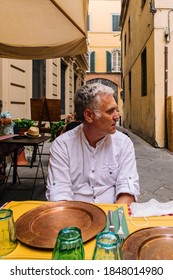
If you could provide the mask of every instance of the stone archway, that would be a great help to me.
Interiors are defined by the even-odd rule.
[[[98,78],[94,78],[87,81],[86,83],[100,83],[102,84],[110,87],[114,90],[115,94],[114,96],[117,103],[118,103],[118,85],[116,84],[112,81],[111,80],[99,77],[100,78],[96,77]]]

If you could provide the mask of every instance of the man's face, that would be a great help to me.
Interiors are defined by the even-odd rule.
[[[97,133],[103,136],[108,135],[106,134],[111,134],[115,133],[116,129],[116,122],[119,118],[119,116],[117,104],[113,96],[109,95],[101,95],[100,112],[100,117],[99,119],[95,119],[93,120],[93,124],[95,127]]]

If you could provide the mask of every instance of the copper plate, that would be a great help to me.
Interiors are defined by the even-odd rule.
[[[57,202],[51,202],[42,206],[37,207],[23,214],[16,222],[16,233],[17,239],[23,243],[34,247],[41,248],[53,249],[55,244],[56,238],[58,233],[61,229],[66,227],[73,226],[80,228],[82,233],[83,243],[89,240],[92,238],[98,233],[103,230],[106,225],[107,219],[106,215],[102,209],[93,204],[83,202],[73,201],[61,201]]]
[[[126,238],[123,243],[122,247],[122,251],[123,259],[126,260],[173,260],[173,227],[149,227],[151,228],[147,228],[139,230],[133,233]]]

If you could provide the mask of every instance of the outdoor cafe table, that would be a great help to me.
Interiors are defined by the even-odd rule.
[[[114,211],[118,209],[119,207],[123,207],[124,209],[125,216],[128,227],[129,233],[131,233],[135,231],[146,227],[167,226],[173,226],[173,216],[146,217],[148,222],[146,226],[144,226],[145,222],[144,218],[133,218],[133,223],[131,223],[131,218],[129,214],[129,210],[127,205],[113,204],[95,204],[99,207],[107,214],[110,209]],[[52,250],[46,250],[34,248],[25,245],[18,241],[17,246],[14,251],[7,255],[2,258],[5,259],[14,259],[19,260],[21,259],[50,260],[52,256]],[[13,210],[14,220],[16,221],[21,215],[30,210],[34,208],[50,202],[44,201],[31,201],[12,201],[5,205],[4,208]],[[84,243],[85,255],[85,260],[91,260],[95,244],[95,237],[88,242]],[[138,226],[134,225],[137,224]]]
[[[39,161],[37,166],[37,171],[40,166],[42,167],[41,157],[42,153],[42,148],[40,151],[39,146],[40,145],[43,147],[44,142],[51,138],[50,137],[50,136],[41,135],[41,137],[35,138],[30,138],[25,136],[15,139],[17,138],[15,137],[19,135],[14,135],[13,134],[11,135],[1,136],[0,139],[0,146],[1,144],[5,144],[8,146],[15,146],[13,162],[13,184],[15,184],[17,180],[17,149],[18,145],[25,146],[31,146],[38,149]],[[44,177],[43,169],[42,172],[42,173]],[[24,167],[26,166],[21,166]],[[29,166],[32,167],[34,166]],[[27,165],[26,167],[28,167]],[[37,174],[37,172],[35,173]]]

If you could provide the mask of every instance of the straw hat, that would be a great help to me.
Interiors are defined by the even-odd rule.
[[[37,138],[41,136],[39,133],[39,128],[37,127],[31,126],[28,130],[28,131],[24,133],[25,135],[31,138]]]

